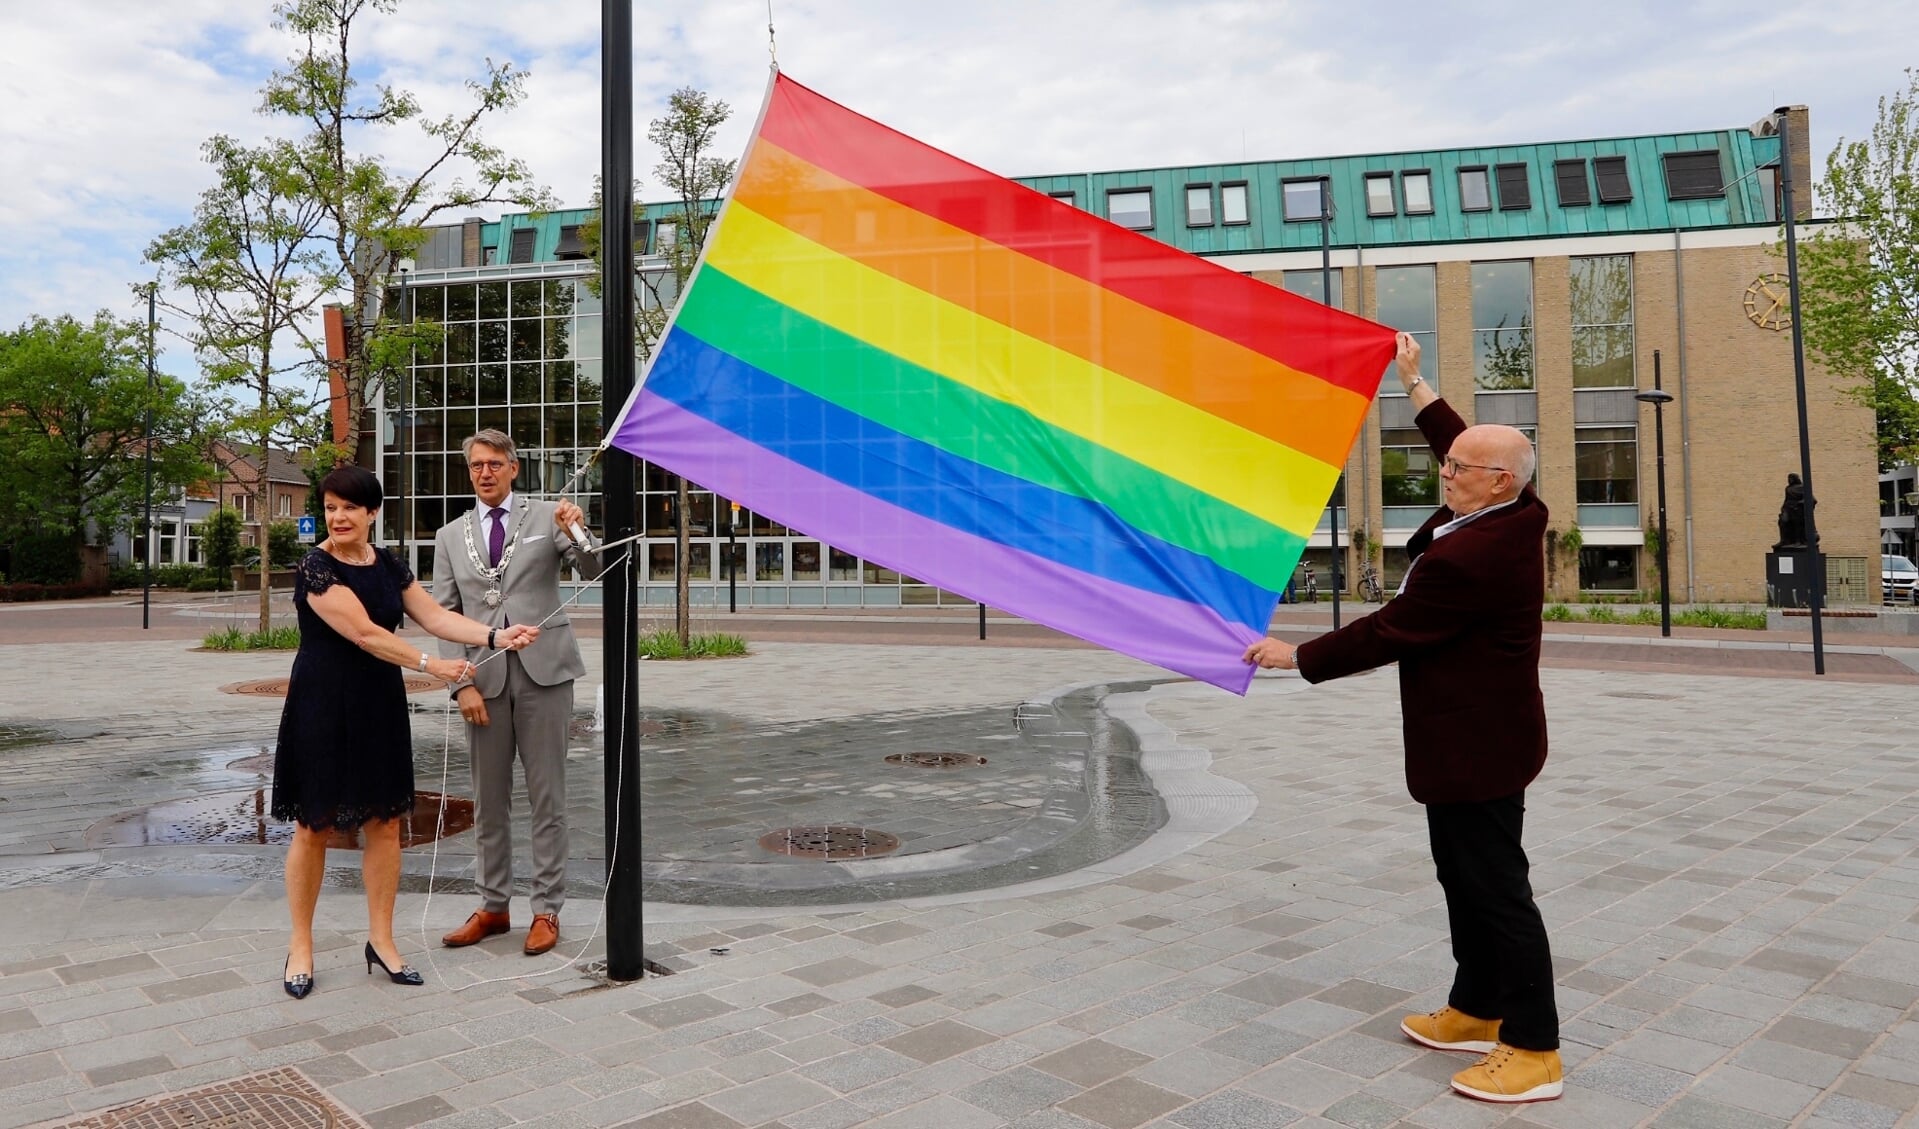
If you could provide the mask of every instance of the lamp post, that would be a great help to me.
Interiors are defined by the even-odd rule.
[[[145,498],[144,516],[142,629],[150,629],[150,600],[154,551],[154,528],[152,510],[153,478],[153,402],[155,391],[154,352],[155,348],[157,280],[148,290],[148,332],[146,366],[146,402],[143,427]],[[186,519],[182,511],[182,523]]]
[[[1777,135],[1780,139],[1780,177],[1786,248],[1797,415],[1802,481],[1804,486],[1803,515],[1808,564],[1811,572],[1809,602],[1815,675],[1825,674],[1822,627],[1825,580],[1823,558],[1814,520],[1815,498],[1812,475],[1800,300],[1800,287],[1796,264],[1796,221],[1790,145],[1789,106],[1775,109]]]
[[[1341,626],[1341,589],[1344,578],[1340,557],[1339,510],[1344,485],[1342,473],[1335,485],[1335,492],[1330,501],[1330,545],[1332,608],[1332,623],[1335,630]],[[1322,179],[1320,183],[1322,262],[1322,304],[1332,307],[1330,255],[1331,226],[1334,208],[1329,179]]]
[[[1672,394],[1664,391],[1661,385],[1661,359],[1659,351],[1654,351],[1654,385],[1651,390],[1636,392],[1635,400],[1652,404],[1654,409],[1657,477],[1658,563],[1660,582],[1661,629],[1663,637],[1671,636],[1671,621],[1669,559],[1665,465],[1663,442],[1663,407],[1674,399]]]
[[[396,494],[397,553],[403,562],[407,557],[407,529],[409,521],[407,502],[407,461],[408,387],[412,379],[414,358],[410,334],[414,318],[411,303],[413,296],[408,287],[410,274],[415,265],[414,260],[405,257],[396,263],[400,281],[400,303],[409,334],[409,356],[405,372],[396,389],[397,410],[394,415],[397,453]]]

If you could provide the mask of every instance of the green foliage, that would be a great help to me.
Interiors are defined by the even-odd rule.
[[[271,523],[268,532],[271,565],[275,568],[289,568],[297,565],[304,555],[304,547],[298,539],[298,527],[295,522],[282,520]]]
[[[212,512],[202,524],[202,551],[208,569],[218,579],[223,580],[240,558],[240,536],[242,521],[237,511],[228,506],[221,506]]]
[[[637,654],[643,659],[690,659],[745,656],[748,652],[746,640],[740,636],[726,633],[692,634],[684,644],[676,631],[660,628],[642,632],[638,637]]]
[[[206,635],[202,642],[203,649],[218,651],[297,650],[300,640],[299,629],[293,625],[283,625],[260,631],[244,632],[235,625]]]
[[[1575,558],[1583,546],[1583,535],[1576,523],[1559,536],[1560,547]]]
[[[60,585],[75,582],[80,576],[79,537],[71,532],[32,531],[16,535],[12,541],[12,570],[16,582]]]
[[[1542,611],[1542,620],[1552,622],[1579,622],[1657,626],[1661,620],[1659,608],[1642,606],[1623,612],[1608,604],[1597,604],[1583,608],[1575,608],[1563,603],[1553,603]],[[1766,630],[1765,613],[1742,610],[1721,609],[1709,605],[1673,611],[1671,620],[1675,626],[1749,630]],[[1632,597],[1636,599],[1644,595],[1635,593]]]
[[[1798,258],[1804,338],[1808,349],[1833,372],[1854,382],[1851,395],[1874,408],[1879,426],[1879,456],[1882,469],[1919,456],[1919,407],[1913,400],[1919,385],[1919,70],[1907,69],[1907,89],[1879,101],[1879,116],[1868,141],[1841,141],[1829,155],[1819,187],[1825,206],[1845,222],[1824,227],[1800,240]]]
[[[481,77],[467,80],[468,104],[441,118],[428,117],[413,94],[382,84],[364,87],[354,56],[369,35],[365,21],[397,12],[400,0],[282,0],[274,5],[275,26],[292,34],[301,45],[262,89],[262,112],[301,132],[287,144],[302,155],[291,194],[318,208],[317,234],[328,249],[327,265],[351,311],[375,311],[387,278],[425,243],[427,225],[449,210],[462,214],[499,202],[534,210],[552,207],[548,191],[536,185],[526,165],[483,139],[481,123],[513,108],[524,97],[527,74],[508,62],[487,64]],[[357,449],[359,425],[371,391],[390,368],[394,350],[381,340],[399,329],[399,320],[383,312],[350,335],[342,374],[348,424],[343,446],[348,455]],[[418,154],[417,172],[396,172],[379,153],[399,150]],[[398,127],[413,127],[419,135],[409,140],[391,135]],[[310,351],[317,357],[319,341],[308,341]],[[443,186],[433,178],[452,176]]]
[[[0,542],[26,532],[67,536],[76,547],[89,533],[102,538],[131,524],[144,502],[145,415],[151,408],[155,496],[167,497],[203,477],[207,470],[196,454],[199,407],[181,381],[161,375],[148,382],[146,326],[101,311],[88,323],[66,315],[51,319],[35,317],[15,331],[0,333]]]

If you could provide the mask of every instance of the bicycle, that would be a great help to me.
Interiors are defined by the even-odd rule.
[[[1318,593],[1315,575],[1311,565],[1300,565],[1304,575],[1303,583],[1297,586],[1296,591],[1303,593],[1303,601],[1317,603]]]
[[[1367,561],[1362,567],[1358,582],[1358,593],[1363,600],[1383,604],[1385,597],[1384,589],[1377,570]]]

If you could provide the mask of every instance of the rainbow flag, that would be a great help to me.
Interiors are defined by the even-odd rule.
[[[776,73],[756,132],[693,276],[635,394],[610,430],[611,443],[785,525],[885,567],[1135,657],[1243,694],[1252,676],[1239,655],[1264,629],[1326,502],[1395,347],[1391,331],[1186,254],[966,163],[865,118]]]

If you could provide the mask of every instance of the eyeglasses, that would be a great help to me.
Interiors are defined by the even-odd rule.
[[[498,460],[472,462],[468,464],[469,471],[474,474],[479,474],[487,472],[498,473],[502,471],[508,466],[507,462]]]
[[[1464,469],[1482,469],[1490,471],[1509,471],[1507,467],[1489,465],[1464,463],[1449,455],[1443,461],[1443,467],[1455,477]]]

